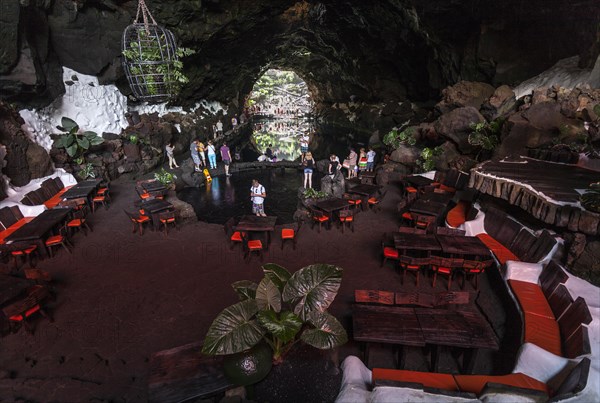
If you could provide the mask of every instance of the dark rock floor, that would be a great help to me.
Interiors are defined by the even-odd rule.
[[[40,261],[36,267],[49,271],[55,280],[57,300],[49,305],[55,320],[53,324],[40,317],[32,321],[36,329],[32,336],[22,329],[0,340],[0,401],[26,400],[44,402],[54,401],[67,402],[97,401],[134,402],[147,400],[148,361],[152,353],[202,339],[216,314],[238,299],[229,284],[240,279],[260,280],[261,276],[260,262],[256,257],[248,264],[244,263],[239,246],[230,251],[221,225],[199,222],[187,223],[167,234],[146,231],[143,236],[131,233],[131,224],[121,209],[131,209],[136,196],[132,181],[115,181],[111,191],[113,202],[109,210],[100,209],[89,218],[94,231],[86,236],[77,233],[72,239],[75,246],[72,256],[61,249],[53,259]],[[355,289],[409,290],[414,288],[414,279],[409,273],[405,284],[401,285],[401,277],[390,265],[380,269],[381,233],[395,231],[398,225],[396,205],[400,198],[397,186],[391,185],[381,212],[366,211],[358,215],[354,233],[334,229],[319,233],[304,226],[295,251],[288,244],[282,252],[277,234],[263,262],[279,263],[292,271],[316,262],[335,264],[345,269],[341,289],[329,311],[341,320],[351,337],[351,307]],[[481,281],[478,303],[501,337],[506,333],[505,312],[498,294],[492,291],[488,278]],[[509,337],[499,353],[481,354],[474,373],[496,373],[510,370],[514,359],[513,337]],[[374,346],[369,366],[393,367],[392,350],[385,346]],[[406,369],[426,370],[426,361],[421,351],[407,349]],[[351,342],[327,356],[340,363],[348,354],[360,355],[359,344]],[[319,400],[328,400],[338,392],[340,376],[337,370],[326,370],[333,378]],[[456,372],[456,363],[449,353],[441,356],[441,371]],[[301,370],[289,383],[302,382],[303,376],[311,384],[311,365],[299,366]],[[256,400],[292,401],[280,395],[274,400],[263,395]],[[420,289],[431,290],[430,281],[421,281]],[[439,291],[445,288],[445,282],[440,280],[436,287]],[[319,396],[319,391],[312,390],[308,396]]]

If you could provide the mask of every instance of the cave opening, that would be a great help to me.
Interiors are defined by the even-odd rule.
[[[310,134],[313,130],[313,113],[314,105],[308,85],[297,73],[291,70],[267,69],[255,83],[245,103],[246,110],[252,118],[252,127],[251,142],[259,153],[258,160],[277,160],[294,161],[301,156],[299,139],[303,134]]]

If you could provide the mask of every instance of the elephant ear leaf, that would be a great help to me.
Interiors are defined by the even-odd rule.
[[[232,286],[234,290],[238,295],[241,301],[249,299],[254,299],[256,295],[256,291],[258,284],[248,280],[242,280],[233,283]]]
[[[78,148],[76,143],[71,144],[71,145],[66,147],[66,151],[69,156],[74,158],[77,153]]]
[[[262,281],[258,285],[256,292],[256,301],[258,305],[259,310],[272,310],[275,312],[280,312],[282,303],[281,298],[281,293],[273,281],[271,281],[268,277],[264,277]]]
[[[257,316],[260,324],[267,329],[267,331],[271,333],[280,341],[284,344],[292,341],[300,330],[303,323],[299,317],[289,311],[282,312],[279,317],[276,312],[269,310],[267,311],[260,311]]]
[[[79,130],[78,124],[73,120],[67,117],[62,117],[61,122],[61,128],[68,132],[72,132],[74,128],[76,133],[78,129]]]
[[[303,320],[307,320],[309,313],[313,311],[324,312],[332,303],[338,291],[341,284],[342,274],[342,269],[336,266],[323,264],[317,264],[305,267],[294,273],[288,281],[284,289],[283,296],[283,300],[287,302],[291,301],[295,301],[294,313],[302,318]]]
[[[255,317],[258,311],[257,303],[253,300],[245,300],[231,306],[222,311],[215,319],[211,325],[205,338],[202,350],[203,354],[216,355],[234,354],[249,349],[258,343],[262,338],[266,332],[264,328],[260,326]]]
[[[316,348],[323,349],[331,349],[345,344],[348,340],[346,332],[340,322],[333,316],[326,312],[313,311],[309,314],[308,321],[316,327],[313,329],[306,329],[301,336],[301,340],[310,345]]]
[[[273,263],[269,263],[262,266],[263,271],[264,275],[270,279],[277,287],[282,293],[285,285],[291,276],[289,272],[283,267]]]

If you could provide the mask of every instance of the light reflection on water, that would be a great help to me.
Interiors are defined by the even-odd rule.
[[[253,131],[251,139],[260,154],[264,154],[270,145],[278,160],[294,161],[299,158],[301,154],[299,140],[303,133],[308,133],[310,129],[310,123],[308,119],[304,118],[296,119],[275,119],[258,121],[253,124]]]
[[[267,196],[265,203],[265,212],[269,215],[274,215],[278,217],[278,224],[293,222],[293,215],[297,207],[298,200],[297,195],[298,189],[302,184],[302,172],[295,169],[270,169],[268,170],[237,173],[230,177],[214,177],[212,183],[203,188],[185,188],[177,194],[180,199],[192,205],[199,219],[206,222],[224,224],[230,217],[238,217],[245,214],[251,214],[250,188],[252,179],[256,177],[266,190]]]

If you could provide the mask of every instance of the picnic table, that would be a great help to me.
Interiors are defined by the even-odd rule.
[[[92,194],[99,186],[102,180],[87,180],[78,183],[64,193],[62,195],[62,199],[67,200],[81,198],[85,198],[89,202]]]
[[[439,243],[437,240],[435,235],[431,234],[396,233],[394,235],[394,244],[396,249],[401,250],[405,252],[409,250],[418,251],[423,251],[428,254],[432,252],[441,252],[441,248]]]
[[[477,237],[457,235],[435,235],[440,245],[442,252],[453,257],[457,255],[463,256],[490,257],[490,249]]]
[[[359,194],[359,195],[364,196],[370,197],[371,196],[381,188],[381,186],[368,184],[360,184],[351,188],[347,191],[348,193]]]
[[[20,243],[32,245],[37,245],[41,257],[47,257],[47,252],[43,238],[48,234],[56,227],[63,222],[71,212],[73,208],[67,207],[62,207],[46,210],[5,238],[5,243],[8,244]]]
[[[433,347],[431,365],[433,370],[437,370],[438,354],[438,348],[442,346],[456,347],[468,350],[463,359],[463,372],[469,372],[473,369],[477,349],[484,348],[494,350],[499,350],[499,343],[490,325],[477,310],[451,310],[436,308],[414,308],[391,306],[374,306],[355,304],[353,308],[353,334],[355,340],[368,343],[365,350],[365,361],[368,365],[368,344],[372,342],[393,344],[400,346],[413,346],[422,347],[429,344]]]
[[[334,199],[323,200],[315,203],[315,207],[321,210],[330,214],[330,216],[333,212],[349,208],[349,204],[347,200],[339,198],[332,198]]]
[[[271,234],[275,229],[275,225],[277,220],[277,216],[269,216],[265,217],[253,215],[243,215],[234,229],[235,231],[250,232],[257,232],[266,234],[266,246],[267,251],[271,241]]]
[[[154,229],[156,230],[160,228],[160,224],[159,215],[162,212],[169,211],[175,207],[170,203],[161,199],[149,199],[151,200],[144,201],[140,204],[140,208],[144,210],[145,215],[150,216]]]

